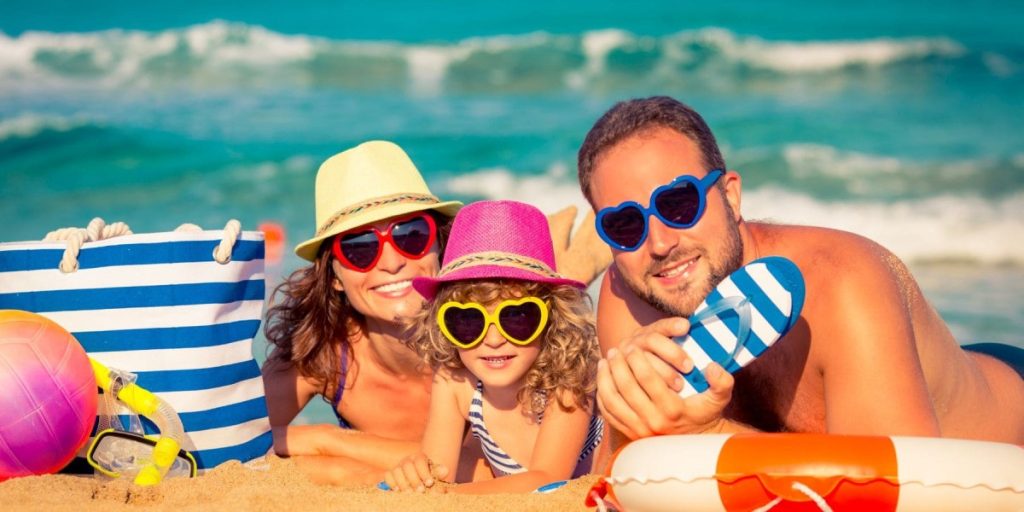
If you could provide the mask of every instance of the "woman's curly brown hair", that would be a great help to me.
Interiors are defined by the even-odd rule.
[[[365,317],[351,306],[346,294],[335,289],[333,283],[335,276],[332,266],[334,257],[330,248],[334,239],[323,240],[314,263],[294,271],[286,280],[276,287],[272,298],[282,297],[280,303],[271,305],[266,313],[265,334],[268,341],[269,358],[295,367],[303,377],[323,383],[321,393],[324,400],[329,402],[337,382],[345,382],[346,377],[341,370],[341,349],[349,360],[348,371],[358,371],[358,362],[354,360],[349,340],[356,338],[365,327]],[[434,211],[427,211],[436,221],[440,260],[450,230],[451,218]]]
[[[459,349],[444,337],[436,323],[437,312],[442,305],[450,301],[494,304],[504,299],[534,296],[544,300],[550,308],[548,325],[536,342],[541,343],[541,351],[526,376],[526,383],[516,397],[526,413],[541,414],[549,397],[556,397],[560,407],[569,413],[577,407],[587,409],[591,408],[596,382],[596,367],[599,356],[595,326],[589,297],[584,291],[569,285],[554,286],[528,281],[500,279],[496,280],[468,280],[442,284],[433,302],[429,304],[413,320],[406,342],[419,353],[425,363],[435,371],[440,368],[457,369],[465,368],[459,356]]]

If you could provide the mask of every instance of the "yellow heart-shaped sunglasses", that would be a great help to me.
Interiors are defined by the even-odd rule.
[[[442,333],[450,342],[462,349],[470,349],[479,344],[485,337],[489,326],[494,324],[502,336],[511,343],[522,346],[528,345],[540,335],[547,323],[549,314],[549,307],[541,298],[529,296],[517,299],[504,300],[490,313],[484,305],[474,302],[463,303],[455,301],[450,301],[442,305],[437,311],[437,322]]]

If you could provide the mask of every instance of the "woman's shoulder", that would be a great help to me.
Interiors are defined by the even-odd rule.
[[[326,384],[326,380],[314,376],[304,375],[294,363],[272,356],[266,360],[261,368],[261,374],[265,390],[268,395],[277,390],[291,390],[300,396],[310,397],[323,392]]]

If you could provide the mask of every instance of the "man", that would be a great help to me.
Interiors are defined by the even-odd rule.
[[[680,433],[771,431],[824,432],[844,434],[940,436],[1024,443],[1024,350],[1002,345],[977,346],[975,351],[962,350],[939,315],[927,302],[904,264],[886,249],[861,236],[829,229],[745,221],[741,214],[741,175],[727,169],[710,129],[696,112],[669,97],[655,97],[618,103],[594,124],[579,152],[579,176],[583,193],[596,211],[634,201],[647,209],[653,190],[685,174],[701,180],[716,168],[726,172],[706,192],[706,207],[689,228],[672,228],[654,215],[646,217],[646,235],[637,247],[613,247],[614,263],[603,284],[598,307],[599,338],[605,357],[598,367],[598,404],[608,423],[628,438]],[[704,372],[711,389],[683,400],[676,394],[683,383],[677,371],[689,371],[694,365],[670,338],[687,334],[689,317],[707,294],[725,277],[744,264],[769,254],[790,258],[803,272],[807,292],[802,313],[794,328],[758,359],[733,376],[714,363]],[[636,216],[625,233],[638,230]],[[981,353],[982,349],[1002,356],[1006,361]]]

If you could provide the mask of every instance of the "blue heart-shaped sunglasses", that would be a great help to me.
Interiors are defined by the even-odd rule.
[[[635,251],[642,245],[648,234],[648,218],[653,215],[666,225],[673,228],[682,229],[690,228],[699,221],[705,208],[707,192],[725,172],[719,169],[711,170],[702,180],[690,175],[683,175],[676,178],[670,183],[656,188],[650,196],[650,207],[645,207],[634,201],[626,201],[614,207],[603,208],[597,214],[595,220],[597,233],[611,247],[623,251]]]

